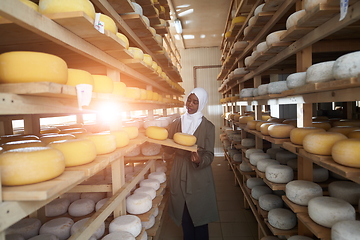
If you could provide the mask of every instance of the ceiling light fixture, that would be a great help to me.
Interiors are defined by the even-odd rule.
[[[182,32],[182,25],[180,19],[175,19],[174,21],[174,25],[176,33],[181,34]]]

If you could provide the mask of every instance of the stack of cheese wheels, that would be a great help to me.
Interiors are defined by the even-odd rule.
[[[148,126],[145,131],[145,135],[150,138],[157,140],[166,140],[168,137],[168,133],[167,129],[163,127],[153,126]]]
[[[360,145],[360,139],[347,139],[336,142],[331,149],[331,154],[334,161],[342,165],[352,167],[360,168],[360,159],[359,155]]]
[[[268,213],[268,220],[270,225],[278,229],[285,230],[289,230],[295,227],[297,223],[297,219],[296,214],[291,211],[291,210],[283,208],[277,208],[270,210]]]
[[[52,234],[57,236],[60,240],[64,240],[69,238],[71,234],[71,228],[74,223],[74,222],[71,218],[65,217],[59,217],[61,218],[56,218],[51,220],[47,222],[42,225],[39,231],[40,235],[43,234]]]
[[[88,0],[65,0],[60,3],[59,1],[53,0],[41,0],[39,3],[39,12],[43,14],[47,14],[64,12],[68,12],[81,11],[86,13],[87,15],[93,19],[95,19],[95,10],[93,4]]]
[[[111,131],[110,133],[115,136],[116,142],[116,147],[119,148],[124,147],[128,145],[130,141],[129,135],[126,131],[122,130],[117,130],[119,131]]]
[[[257,153],[255,152],[250,155],[249,160],[252,165],[256,166],[258,161],[264,159],[270,159],[270,155],[266,153],[257,152]]]
[[[84,138],[91,140],[95,145],[97,155],[110,153],[116,150],[116,137],[113,135],[109,133],[96,133],[88,135]]]
[[[304,180],[293,180],[295,181],[288,182],[285,187],[286,197],[291,201],[299,205],[306,206],[308,205],[308,203],[312,198],[317,197],[323,196],[323,191],[321,187],[317,184],[313,182]]]
[[[186,146],[191,146],[195,145],[197,139],[196,138],[194,135],[178,132],[174,134],[173,139],[175,143]]]
[[[74,217],[79,217],[84,216],[91,213],[95,210],[95,202],[91,199],[86,198],[82,198],[73,202],[69,205],[68,211],[69,215],[70,215]]]
[[[257,199],[255,200],[259,200],[259,197],[266,194],[271,194],[272,192],[272,190],[266,185],[262,185],[264,186],[256,186],[251,189],[251,194],[252,198]]]
[[[303,145],[303,140],[305,136],[311,133],[318,132],[325,132],[325,130],[321,128],[311,127],[304,127],[300,128],[295,128],[291,130],[290,135],[290,141],[295,144],[299,145]]]
[[[355,220],[356,213],[354,207],[349,203],[341,199],[336,198],[332,197],[323,196],[321,197],[316,197],[311,199],[308,204],[308,213],[310,218],[316,223],[322,226],[326,227],[331,228],[336,222],[346,220]]]
[[[25,239],[28,239],[37,235],[41,226],[41,222],[39,219],[35,218],[25,218],[12,225],[6,230],[6,234],[18,234],[22,236],[24,240]]]
[[[16,141],[13,141],[7,142],[1,145],[3,151],[7,151],[13,149],[29,147],[45,147],[46,145],[42,141],[38,140],[20,140]]]
[[[66,213],[71,202],[70,201],[68,198],[58,198],[45,205],[45,216],[49,217],[53,217],[61,215]]]
[[[70,231],[71,235],[75,235],[87,222],[90,218],[88,217],[89,218],[85,218],[78,221],[73,224]],[[91,239],[99,239],[104,235],[105,231],[105,224],[103,221],[100,226],[98,228],[93,234],[90,238]]]
[[[282,198],[274,194],[265,194],[259,197],[259,204],[260,208],[266,211],[269,211],[276,208],[282,208],[284,204]]]
[[[324,155],[331,155],[331,150],[334,144],[338,141],[343,140],[348,138],[344,135],[340,133],[330,132],[315,132],[317,133],[312,133],[305,136],[303,140],[303,144],[304,150],[308,152],[313,154]]]
[[[360,51],[356,51],[356,52],[349,53],[342,56],[337,59],[336,60],[333,67],[333,75],[335,79],[344,79],[353,77],[357,77],[360,72],[360,63],[359,59]]]
[[[65,169],[65,162],[64,155],[59,150],[47,147],[30,147],[28,148],[24,148],[14,149],[3,152],[0,156],[0,162],[1,180],[3,185],[13,186],[36,183],[52,179],[62,174]]]
[[[92,75],[93,77],[94,83],[93,92],[100,93],[112,93],[113,91],[113,81],[110,77],[103,75]]]
[[[340,221],[334,224],[331,229],[331,239],[334,240],[340,240],[357,239],[360,235],[360,221],[350,220],[343,220],[345,221]]]
[[[147,212],[151,209],[152,205],[152,199],[150,195],[146,193],[141,193],[137,192],[139,193],[135,193],[126,198],[126,209],[128,213],[133,214],[142,214]]]
[[[135,237],[136,237],[140,234],[142,229],[141,220],[139,217],[132,215],[122,215],[112,220],[109,226],[109,232],[111,233],[119,231],[126,231],[130,233]]]
[[[359,203],[360,195],[360,184],[354,182],[348,181],[334,181],[329,184],[328,187],[329,192],[329,196],[345,200],[346,201],[353,205],[357,205]]]
[[[266,179],[270,181],[270,182],[279,183],[287,183],[293,180],[294,176],[293,170],[291,167],[284,165],[270,165],[266,167],[265,172]]]
[[[120,239],[125,240],[136,240],[136,239],[130,232],[124,231],[117,231],[110,233],[106,235],[101,239],[104,240],[116,240]]]
[[[129,139],[134,139],[138,137],[139,133],[138,127],[134,126],[129,126],[127,127],[123,127],[122,130],[127,132],[128,133]]]
[[[269,135],[274,138],[289,138],[291,130],[295,128],[293,125],[287,124],[275,124],[268,127],[268,129]]]

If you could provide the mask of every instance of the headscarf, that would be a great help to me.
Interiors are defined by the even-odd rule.
[[[202,111],[207,103],[208,99],[208,95],[205,89],[201,88],[194,88],[187,96],[186,100],[191,94],[195,94],[197,97],[199,101],[198,109],[196,113],[192,114],[189,114],[186,110],[186,113],[181,116],[181,123],[182,133],[185,133],[193,135],[196,130],[202,121],[202,119],[203,115],[201,111]]]

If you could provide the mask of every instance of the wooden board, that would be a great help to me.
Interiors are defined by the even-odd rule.
[[[285,1],[286,0],[268,0],[265,4],[262,10],[265,12],[272,12],[277,11],[280,7]]]
[[[63,174],[51,180],[46,181],[39,183],[20,186],[9,187],[3,186],[2,189],[2,199],[5,201],[37,201],[46,200],[67,191],[78,184],[83,181],[85,177],[85,173],[82,171],[70,171],[66,170]]]
[[[319,4],[308,12],[301,18],[298,20],[297,25],[299,27],[316,27],[321,25],[329,20],[341,11],[339,6],[329,6],[325,4]]]
[[[108,0],[109,3],[119,15],[120,14],[133,12],[135,11],[132,5],[130,0]]]
[[[300,149],[303,149],[303,146],[301,145],[296,145],[290,142],[284,142],[282,145],[283,148],[293,153],[298,154]]]
[[[295,213],[304,213],[302,212],[307,213],[308,211],[308,210],[307,206],[303,206],[296,204],[291,201],[284,195],[282,196],[282,200],[287,204],[285,205],[289,206],[291,210]]]
[[[275,183],[271,182],[265,178],[263,178],[263,180],[266,184],[267,185],[274,191],[277,190],[281,190],[285,191],[286,184],[279,183]]]
[[[280,38],[281,41],[286,42],[296,41],[302,38],[309,33],[315,29],[310,27],[308,28],[306,28],[302,27],[302,28],[297,26],[293,26],[284,33]]]
[[[148,137],[146,141],[153,143],[160,144],[162,145],[171,147],[188,151],[193,152],[197,152],[197,145],[191,146],[185,146],[175,143],[173,139],[159,140],[152,139]]]
[[[265,53],[270,53],[277,54],[284,50],[285,49],[293,43],[294,42],[291,41],[287,42],[280,42],[271,44]]]
[[[298,220],[302,222],[317,238],[324,240],[330,240],[331,238],[331,229],[319,225],[313,221],[312,220],[307,213],[301,212],[303,213],[297,213]]]
[[[73,171],[77,172],[80,171],[84,172],[84,173],[86,177],[90,177],[94,175],[100,171],[104,169],[109,165],[111,157],[115,159],[116,159],[122,155],[114,153],[113,153],[111,154],[107,154],[102,156],[98,156],[93,162],[79,166],[76,166],[67,168],[68,171]]]

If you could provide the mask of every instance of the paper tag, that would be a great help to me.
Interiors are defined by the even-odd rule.
[[[82,106],[87,106],[90,104],[92,96],[92,90],[93,86],[89,84],[78,84],[77,86],[76,84],[77,95],[79,110],[82,110]]]
[[[96,13],[95,18],[94,24],[94,28],[96,29],[103,34],[104,34],[105,30],[104,29],[104,22],[100,21],[100,17],[101,13]]]
[[[347,15],[348,9],[349,0],[340,0],[340,17],[339,21],[343,20],[346,16]]]

